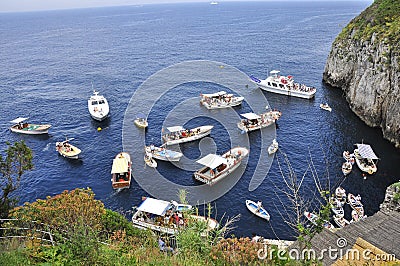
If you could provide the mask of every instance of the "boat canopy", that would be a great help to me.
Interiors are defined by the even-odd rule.
[[[370,145],[366,144],[356,144],[360,155],[362,158],[373,159],[379,159],[376,155],[372,149]]]
[[[244,117],[247,119],[252,120],[261,118],[260,116],[254,113],[245,113],[240,115]]]
[[[270,72],[271,75],[279,74],[281,72],[277,70],[273,70],[271,71]]]
[[[128,162],[128,160],[124,157],[119,157],[115,159],[114,158],[111,173],[111,174],[118,173],[124,173],[128,172],[129,167]]]
[[[216,168],[217,167],[222,164],[227,164],[227,159],[221,156],[214,154],[210,154],[195,162],[206,166],[212,169]]]
[[[167,127],[167,129],[171,132],[176,132],[184,130],[185,129],[181,126],[175,126],[171,127]]]
[[[166,213],[167,210],[171,208],[171,203],[166,201],[156,199],[152,198],[146,198],[138,208],[139,211],[147,212],[153,214],[157,215],[162,216]]]
[[[227,94],[225,91],[221,91],[211,94],[202,94],[202,96],[208,97],[212,98],[210,97],[216,97],[221,96]]]
[[[22,122],[28,119],[28,118],[19,117],[15,119],[9,122],[13,123],[16,123],[17,124]]]

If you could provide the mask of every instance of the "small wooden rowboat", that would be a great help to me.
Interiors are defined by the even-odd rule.
[[[257,203],[251,200],[246,200],[246,205],[250,212],[261,218],[266,219],[268,222],[270,219],[270,215],[262,205],[261,201]]]

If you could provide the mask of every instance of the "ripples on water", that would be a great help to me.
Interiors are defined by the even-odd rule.
[[[18,193],[22,203],[80,187],[91,187],[99,199],[111,209],[125,211],[140,203],[141,196],[148,195],[134,182],[131,189],[117,193],[111,189],[110,172],[113,157],[122,149],[121,130],[125,110],[134,92],[144,80],[164,67],[187,60],[213,60],[231,65],[246,73],[264,78],[271,69],[279,69],[284,74],[293,74],[296,80],[317,87],[316,99],[306,100],[264,93],[270,105],[282,111],[283,115],[278,123],[277,136],[281,151],[286,153],[299,177],[306,169],[310,153],[320,175],[324,173],[325,165],[322,155],[326,156],[332,184],[342,181],[340,166],[343,160],[340,155],[344,149],[352,149],[354,143],[362,141],[372,144],[380,159],[377,175],[364,180],[356,168],[342,184],[348,191],[362,195],[367,215],[375,213],[383,199],[386,187],[398,179],[400,170],[391,166],[400,161],[399,151],[382,138],[380,130],[367,127],[350,110],[340,90],[328,88],[321,83],[323,68],[333,40],[343,27],[366,7],[367,3],[348,2],[332,3],[292,3],[290,8],[279,3],[222,3],[217,6],[198,4],[153,5],[139,7],[123,7],[11,14],[0,14],[0,33],[2,37],[0,52],[1,142],[4,150],[6,141],[25,140],[34,152],[35,169],[25,175]],[[242,214],[234,234],[249,236],[253,230],[267,237],[292,238],[292,233],[283,222],[277,210],[280,206],[273,191],[274,185],[283,186],[276,159],[261,186],[253,192],[248,192],[249,178],[256,165],[257,153],[251,152],[245,173],[233,189],[214,203],[217,216]],[[180,90],[172,90],[154,106],[149,117],[150,126],[146,138],[147,142],[158,140],[163,114],[188,97],[196,97],[205,87],[195,86],[186,87],[184,95]],[[44,122],[53,124],[49,136],[39,137],[16,135],[7,130],[10,121],[18,116],[29,116],[32,122]],[[102,124],[91,120],[87,109],[87,99],[91,94],[91,82],[110,101],[111,117]],[[75,137],[74,143],[83,150],[81,161],[69,161],[57,155],[54,144],[66,136]],[[263,201],[273,219],[268,223],[249,214],[244,203],[247,198]],[[230,144],[225,142],[228,133],[223,126],[217,124],[211,135],[219,152],[225,151]],[[180,146],[186,156],[194,161],[203,152],[196,142]],[[168,176],[178,171],[170,163],[159,162],[159,171]],[[260,148],[260,134],[251,133],[250,142],[254,151]],[[182,184],[193,184],[190,171],[181,171]],[[334,110],[330,113],[319,109],[319,103],[327,101]],[[313,187],[311,176],[305,182],[305,187]],[[237,112],[249,111],[244,104]],[[145,164],[133,166],[140,169]]]

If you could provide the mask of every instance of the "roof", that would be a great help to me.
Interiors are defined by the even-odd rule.
[[[111,173],[111,174],[118,173],[124,173],[128,172],[129,167],[128,162],[128,160],[124,157],[119,157],[115,159],[114,158]]]
[[[219,92],[211,94],[202,94],[202,96],[209,97],[216,97],[221,96],[227,94],[225,91],[219,91]]]
[[[139,212],[140,211],[151,213],[156,215],[160,215],[160,216],[164,215],[167,210],[171,207],[171,203],[166,201],[156,199],[152,198],[146,198],[138,208]]]
[[[250,120],[262,118],[260,116],[254,113],[245,113],[240,115]]]
[[[24,121],[28,119],[28,118],[19,117],[15,119],[9,122],[13,123],[19,123]]]
[[[215,168],[222,164],[227,164],[227,160],[225,158],[215,154],[210,154],[197,161],[197,163],[204,165],[213,169],[214,168]]]
[[[171,127],[167,127],[167,129],[171,132],[175,132],[184,130],[185,129],[181,126],[175,126]]]
[[[358,148],[359,153],[361,157],[371,159],[379,159],[376,155],[372,149],[370,145],[366,144],[356,144]]]

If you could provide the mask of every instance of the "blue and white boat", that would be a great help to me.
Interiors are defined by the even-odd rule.
[[[246,200],[246,205],[250,212],[261,218],[266,219],[268,222],[270,219],[270,215],[262,205],[261,202],[257,203],[251,200]]]
[[[145,146],[145,149],[146,153],[151,154],[154,159],[162,160],[167,161],[179,161],[183,154],[179,152],[167,149],[163,147],[157,147],[153,145],[149,145],[151,146]]]

